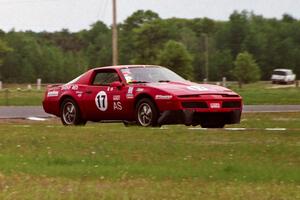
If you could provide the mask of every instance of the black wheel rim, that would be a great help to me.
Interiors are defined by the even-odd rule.
[[[68,103],[64,104],[63,109],[63,119],[66,124],[69,125],[75,124],[76,114],[76,109],[74,104],[70,102],[66,102]]]
[[[147,127],[145,126],[150,126],[152,122],[153,114],[152,110],[150,105],[146,103],[143,103],[139,106],[138,111],[138,120],[141,125]]]

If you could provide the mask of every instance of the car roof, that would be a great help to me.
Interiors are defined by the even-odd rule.
[[[93,68],[93,70],[104,69],[116,69],[131,68],[135,68],[140,67],[144,68],[149,67],[160,67],[162,66],[152,65],[118,65],[116,66],[111,66],[99,67]]]
[[[274,69],[274,71],[293,71],[290,69],[284,69],[280,68],[282,69]]]

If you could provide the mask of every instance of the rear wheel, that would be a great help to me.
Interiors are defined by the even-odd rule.
[[[66,98],[61,104],[60,113],[62,123],[67,126],[74,125],[84,125],[86,124],[86,120],[84,120],[81,118],[81,114],[79,108],[77,104],[74,100],[70,98]]]
[[[136,119],[137,123],[142,126],[145,127],[153,126],[157,126],[158,115],[158,111],[153,101],[147,98],[142,98],[144,99],[139,100],[136,106],[136,112],[135,110]]]

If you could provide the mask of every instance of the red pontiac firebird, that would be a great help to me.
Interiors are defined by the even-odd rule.
[[[144,65],[131,65],[129,66],[116,66],[96,68],[90,70],[64,85],[56,85],[48,86],[43,102],[44,110],[48,113],[53,114],[59,117],[64,125],[84,125],[88,121],[123,121],[125,125],[133,122],[145,127],[152,126],[159,126],[165,124],[171,124],[200,125],[204,128],[221,128],[228,124],[240,123],[242,108],[242,98],[236,93],[226,88],[219,86],[207,84],[199,84],[188,81],[166,68],[158,66]]]

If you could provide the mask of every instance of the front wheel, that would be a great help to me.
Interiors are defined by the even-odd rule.
[[[61,114],[61,120],[63,124],[67,126],[74,125],[84,125],[86,124],[86,120],[84,120],[81,118],[81,114],[79,108],[77,104],[73,99],[69,98],[67,98],[62,102],[60,110]]]
[[[138,124],[144,127],[155,126],[157,125],[158,117],[158,111],[155,105],[152,100],[148,99],[149,98],[145,98],[140,100],[139,100],[136,106],[136,110],[135,112],[136,116],[136,120]]]

